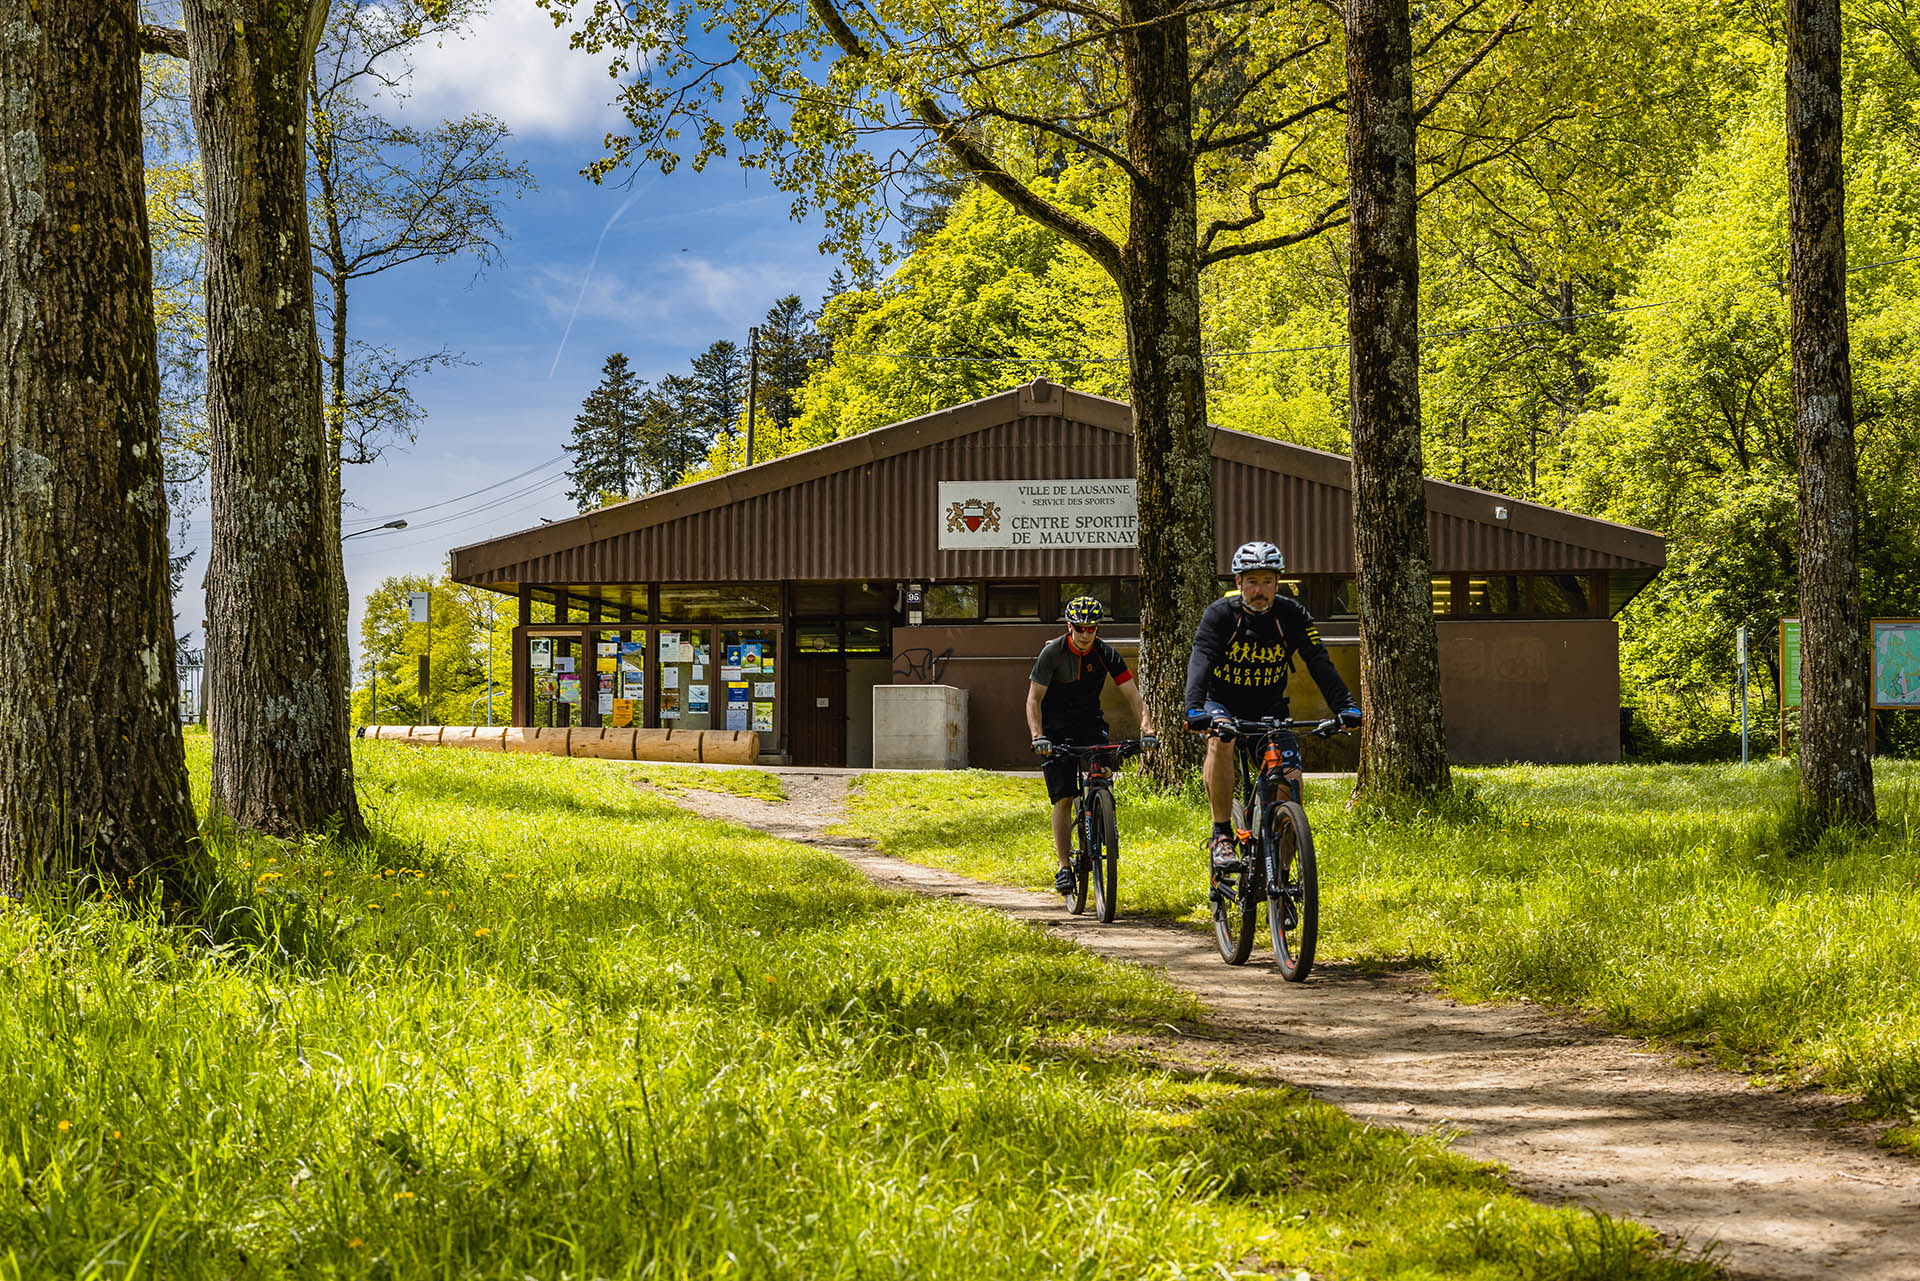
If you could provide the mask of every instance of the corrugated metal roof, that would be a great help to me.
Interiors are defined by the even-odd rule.
[[[679,488],[453,551],[454,579],[489,586],[753,580],[1044,578],[1135,574],[1138,555],[1131,549],[939,550],[938,484],[946,481],[1132,478],[1132,410],[1121,402],[1040,382]],[[1290,573],[1352,573],[1353,555],[1350,461],[1347,457],[1228,429],[1215,429],[1216,557],[1222,573],[1233,546],[1254,537],[1275,541],[1286,551]],[[1665,539],[1653,533],[1430,478],[1426,493],[1436,572],[1664,567]]]

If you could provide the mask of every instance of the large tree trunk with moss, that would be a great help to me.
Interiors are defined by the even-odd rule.
[[[363,832],[353,787],[347,695],[347,640],[339,624],[340,545],[314,317],[305,176],[306,85],[327,11],[325,0],[189,0],[183,5],[196,124],[206,181],[208,348],[207,420],[211,447],[213,545],[208,577],[209,700],[214,802],[243,827],[288,836],[337,824],[347,836]]]
[[[1787,73],[1791,338],[1799,502],[1799,576],[1802,628],[1801,795],[1820,823],[1871,824],[1876,814],[1868,736],[1868,673],[1858,589],[1857,539],[1858,499],[1845,282],[1844,177],[1842,166],[1841,23],[1838,0],[1790,0]]]
[[[1411,41],[1407,0],[1347,0],[1348,155],[1351,220],[1349,327],[1356,570],[1362,665],[1361,699],[1364,716],[1359,777],[1361,792],[1374,796],[1431,794],[1449,786],[1436,633],[1430,598],[1431,554],[1425,498],[1418,373],[1418,269]]]
[[[5,381],[0,420],[0,823],[0,895],[18,896],[27,884],[79,873],[125,884],[153,878],[177,895],[190,889],[198,847],[180,736],[168,566],[151,265],[144,192],[136,4],[128,0],[85,6],[0,1],[0,227],[0,341]]]
[[[1181,732],[1186,662],[1200,615],[1217,594],[1210,429],[1207,419],[1201,331],[1196,195],[1193,174],[1191,86],[1185,20],[1164,18],[1170,6],[1155,1],[1122,7],[1129,24],[1120,42],[1129,86],[1128,155],[1140,170],[1131,192],[1129,235],[1121,257],[1118,284],[1127,320],[1135,446],[1141,606],[1141,693],[1165,746],[1147,766],[1161,782],[1172,784],[1198,759],[1197,743]]]

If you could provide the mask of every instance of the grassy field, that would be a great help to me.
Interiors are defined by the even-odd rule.
[[[1107,965],[993,914],[878,892],[832,856],[694,819],[633,787],[632,766],[374,744],[356,747],[373,844],[251,842],[218,850],[224,910],[191,920],[124,903],[0,905],[0,1278],[493,1277],[970,1277],[1659,1278],[1704,1276],[1631,1224],[1531,1205],[1433,1142],[1365,1128],[1263,1082],[1166,1072],[1139,1057],[1137,1034],[1194,1018],[1192,1001],[1141,972]]]
[[[1310,784],[1308,801],[1321,874],[1321,957],[1431,966],[1453,992],[1475,999],[1526,997],[1596,1012],[1622,1028],[1705,1046],[1756,1075],[1811,1077],[1839,1090],[1858,1091],[1895,1116],[1920,1108],[1920,828],[1920,765],[1875,763],[1883,826],[1866,840],[1832,836],[1815,848],[1797,850],[1791,835],[1794,777],[1787,765],[1518,767],[1458,771],[1474,792],[1464,814],[1393,822],[1348,812],[1343,782]],[[900,855],[1000,881],[1043,889],[1053,874],[1041,784],[974,773],[947,777],[874,775],[862,782],[849,825]],[[1200,838],[1208,829],[1198,797],[1159,797],[1121,781],[1121,911],[1202,923],[1206,918]]]

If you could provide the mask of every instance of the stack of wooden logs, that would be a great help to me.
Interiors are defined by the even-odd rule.
[[[624,760],[696,763],[755,764],[760,756],[760,734],[750,731],[651,729],[424,726],[371,725],[360,728],[359,736],[426,746],[451,746],[486,751]]]

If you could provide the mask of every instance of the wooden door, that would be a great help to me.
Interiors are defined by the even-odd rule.
[[[846,764],[846,671],[844,659],[837,657],[799,657],[790,664],[789,719],[792,761],[798,765],[842,767]]]

